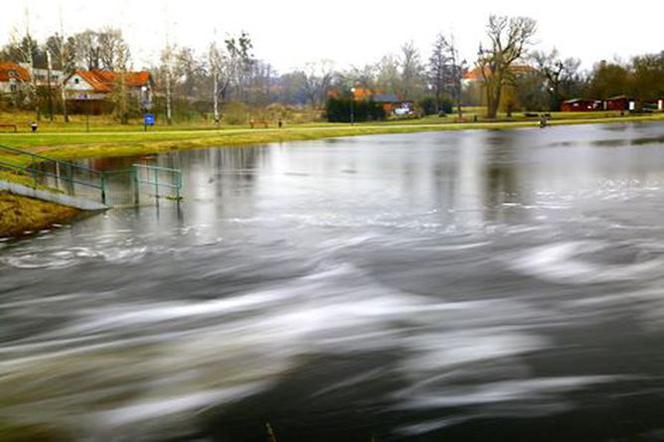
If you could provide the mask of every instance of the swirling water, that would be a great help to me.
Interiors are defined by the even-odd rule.
[[[179,208],[171,201],[120,209],[19,240],[0,242],[0,425],[43,425],[63,437],[82,440],[181,440],[264,441],[268,421],[279,442],[301,440],[658,440],[664,437],[664,425],[658,411],[664,404],[664,293],[664,124],[649,124],[377,136],[171,153],[148,161],[184,169],[185,193]],[[96,160],[95,167],[117,168],[138,159]]]

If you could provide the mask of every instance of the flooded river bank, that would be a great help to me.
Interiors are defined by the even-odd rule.
[[[279,441],[504,440],[663,440],[664,426],[658,412],[664,404],[664,293],[664,124],[645,124],[378,136],[168,153],[149,160],[152,164],[183,169],[184,199],[179,207],[171,201],[120,209],[23,240],[0,243],[0,426],[38,425],[75,440],[180,440],[265,441],[268,421]],[[117,169],[138,159],[95,160],[94,167]]]

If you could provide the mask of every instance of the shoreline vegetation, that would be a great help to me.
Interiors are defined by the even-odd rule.
[[[303,141],[352,136],[443,131],[476,130],[504,130],[522,128],[535,128],[540,124],[538,119],[517,117],[510,120],[467,122],[457,122],[439,118],[356,124],[303,124],[285,128],[249,129],[242,127],[231,127],[219,129],[207,129],[195,126],[173,126],[144,132],[133,126],[106,124],[96,124],[92,132],[82,132],[79,123],[64,129],[56,124],[35,134],[22,132],[14,133],[0,133],[0,144],[21,148],[40,153],[62,160],[72,160],[89,158],[148,155],[168,151],[215,147],[235,147],[294,141]],[[78,218],[82,213],[75,209],[20,196],[0,191],[0,237],[21,236]],[[614,124],[644,122],[664,122],[664,114],[629,116],[604,113],[600,115],[586,114],[557,114],[547,123],[551,126],[578,124]],[[21,182],[26,178],[0,171],[0,179]]]
[[[72,220],[81,215],[80,211],[76,209],[48,202],[12,194],[8,192],[0,191],[0,237],[12,237],[25,236],[54,226],[55,225]]]
[[[29,150],[63,160],[155,154],[166,151],[216,147],[231,147],[295,141],[304,141],[353,136],[463,130],[501,130],[539,127],[539,119],[517,115],[510,119],[486,120],[457,122],[455,118],[429,117],[418,119],[368,123],[347,124],[314,123],[289,126],[279,129],[275,127],[252,129],[242,126],[228,126],[218,129],[200,124],[188,124],[158,127],[144,132],[142,126],[110,124],[96,121],[86,133],[84,123],[75,123],[68,127],[57,123],[45,123],[38,133],[0,133],[0,144]],[[554,113],[547,126],[582,124],[617,124],[639,122],[664,122],[664,113],[622,116],[618,113]]]

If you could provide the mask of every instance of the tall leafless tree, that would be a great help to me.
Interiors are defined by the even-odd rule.
[[[534,52],[532,57],[536,64],[539,72],[545,80],[545,87],[550,99],[550,111],[558,111],[562,102],[565,98],[574,84],[578,83],[579,79],[578,69],[581,63],[579,59],[572,58],[562,59],[558,51],[554,48],[551,52],[547,53],[540,51]]]
[[[419,51],[415,46],[413,41],[407,41],[401,48],[401,58],[400,62],[401,68],[401,94],[403,99],[411,99],[421,85],[422,74],[423,70]]]
[[[489,19],[486,30],[489,43],[485,48],[481,43],[478,54],[477,67],[482,75],[487,101],[487,116],[492,119],[496,118],[504,87],[512,81],[513,73],[511,69],[512,65],[526,54],[527,49],[536,31],[536,21],[527,17],[512,17],[492,15]]]
[[[311,104],[315,108],[321,106],[324,101],[333,81],[334,75],[334,64],[329,60],[319,60],[321,61],[308,63],[300,73],[303,89]]]

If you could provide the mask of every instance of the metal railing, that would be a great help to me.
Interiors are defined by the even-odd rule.
[[[109,185],[119,177],[126,176],[128,182],[133,183],[134,191],[134,204],[139,205],[140,185],[148,185],[155,189],[155,198],[168,195],[160,195],[160,189],[166,188],[175,194],[174,198],[178,203],[181,199],[182,175],[179,169],[141,164],[133,164],[131,168],[122,170],[101,171],[77,164],[7,146],[0,145],[0,152],[7,155],[0,155],[0,168],[30,179],[33,187],[55,187],[58,191],[63,183],[67,193],[73,195],[78,191],[88,189],[98,196],[103,204],[107,204],[108,191],[115,187]],[[76,190],[76,186],[82,187]]]
[[[142,164],[133,164],[135,187],[137,196],[141,184],[147,185],[154,188],[154,194],[155,198],[160,198],[160,187],[169,189],[175,192],[175,200],[179,202],[181,200],[182,172],[178,169]],[[167,174],[167,179],[162,176]],[[138,197],[136,197],[136,203],[138,203]]]

